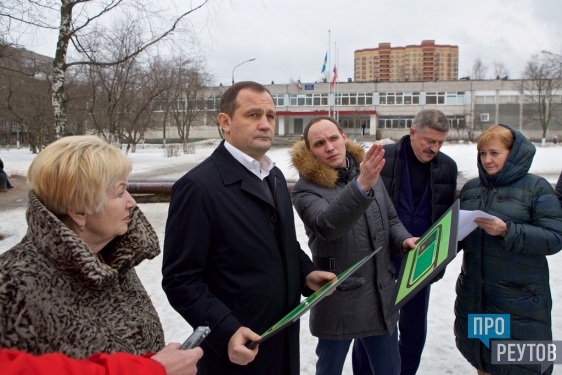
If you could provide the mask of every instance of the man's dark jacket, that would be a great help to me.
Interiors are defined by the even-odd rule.
[[[457,166],[453,159],[439,151],[438,154],[430,161],[431,165],[430,170],[430,184],[432,196],[431,207],[432,211],[431,220],[433,223],[443,215],[455,200],[457,185]],[[381,177],[395,207],[397,207],[400,193],[402,170],[400,155],[404,146],[404,142],[411,136],[405,134],[397,143],[384,145],[386,162],[381,172]]]
[[[440,218],[455,201],[457,185],[457,166],[453,159],[439,151],[436,156],[430,161],[431,214],[431,222],[434,223]],[[395,207],[398,207],[400,193],[402,174],[402,164],[400,158],[405,142],[409,142],[409,135],[405,135],[397,143],[384,145],[385,155],[385,164],[380,174],[387,191]],[[432,281],[434,282],[442,278],[445,271],[443,271]]]
[[[248,327],[258,334],[262,334],[299,303],[306,275],[316,269],[296,240],[293,210],[285,178],[280,170],[274,166],[267,178],[275,202],[274,206],[256,177],[234,158],[221,143],[212,155],[177,181],[173,187],[165,234],[162,284],[170,303],[186,320],[191,326],[208,325],[212,331],[202,344],[205,354],[198,364],[199,374],[281,374],[282,363],[291,368],[282,374],[298,374],[300,369],[299,358],[299,323],[295,323],[262,344],[254,361],[246,366],[231,364],[227,354],[227,345],[232,335],[242,326]]]

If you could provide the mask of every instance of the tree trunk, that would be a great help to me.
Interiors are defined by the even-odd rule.
[[[64,130],[66,126],[67,117],[66,110],[66,101],[64,87],[66,68],[66,58],[68,46],[72,31],[72,10],[73,4],[67,0],[63,0],[61,8],[61,21],[59,29],[59,34],[53,66],[52,95],[52,103],[54,114],[55,137],[59,138],[64,134]]]

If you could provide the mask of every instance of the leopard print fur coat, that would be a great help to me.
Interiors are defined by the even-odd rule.
[[[114,239],[97,255],[91,252],[84,242],[41,203],[31,190],[27,215],[28,230],[21,242],[0,256],[0,347],[18,349],[34,354],[58,352],[77,358],[83,358],[98,352],[112,353],[120,351],[135,354],[157,351],[164,346],[163,330],[156,311],[134,268],[145,259],[152,259],[160,253],[157,235],[138,207],[134,209],[127,233]]]

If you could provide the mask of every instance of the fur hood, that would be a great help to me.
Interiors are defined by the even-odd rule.
[[[295,143],[291,150],[291,156],[292,166],[298,171],[301,176],[317,185],[328,188],[334,188],[338,179],[338,171],[330,167],[318,160],[306,146],[304,139]],[[364,160],[365,152],[361,145],[347,139],[346,144],[346,150],[347,154],[351,155],[355,161],[357,166]]]

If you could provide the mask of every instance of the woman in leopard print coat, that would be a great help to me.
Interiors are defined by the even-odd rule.
[[[28,172],[28,181],[32,186],[27,213],[28,231],[20,243],[0,256],[0,347],[19,349],[34,354],[60,352],[72,357],[81,358],[100,352],[124,352],[136,354],[158,351],[164,346],[163,330],[156,311],[134,268],[145,259],[153,259],[160,251],[156,233],[126,190],[126,179],[132,168],[130,160],[121,152],[95,136],[77,136],[64,138],[50,145],[35,158]]]

